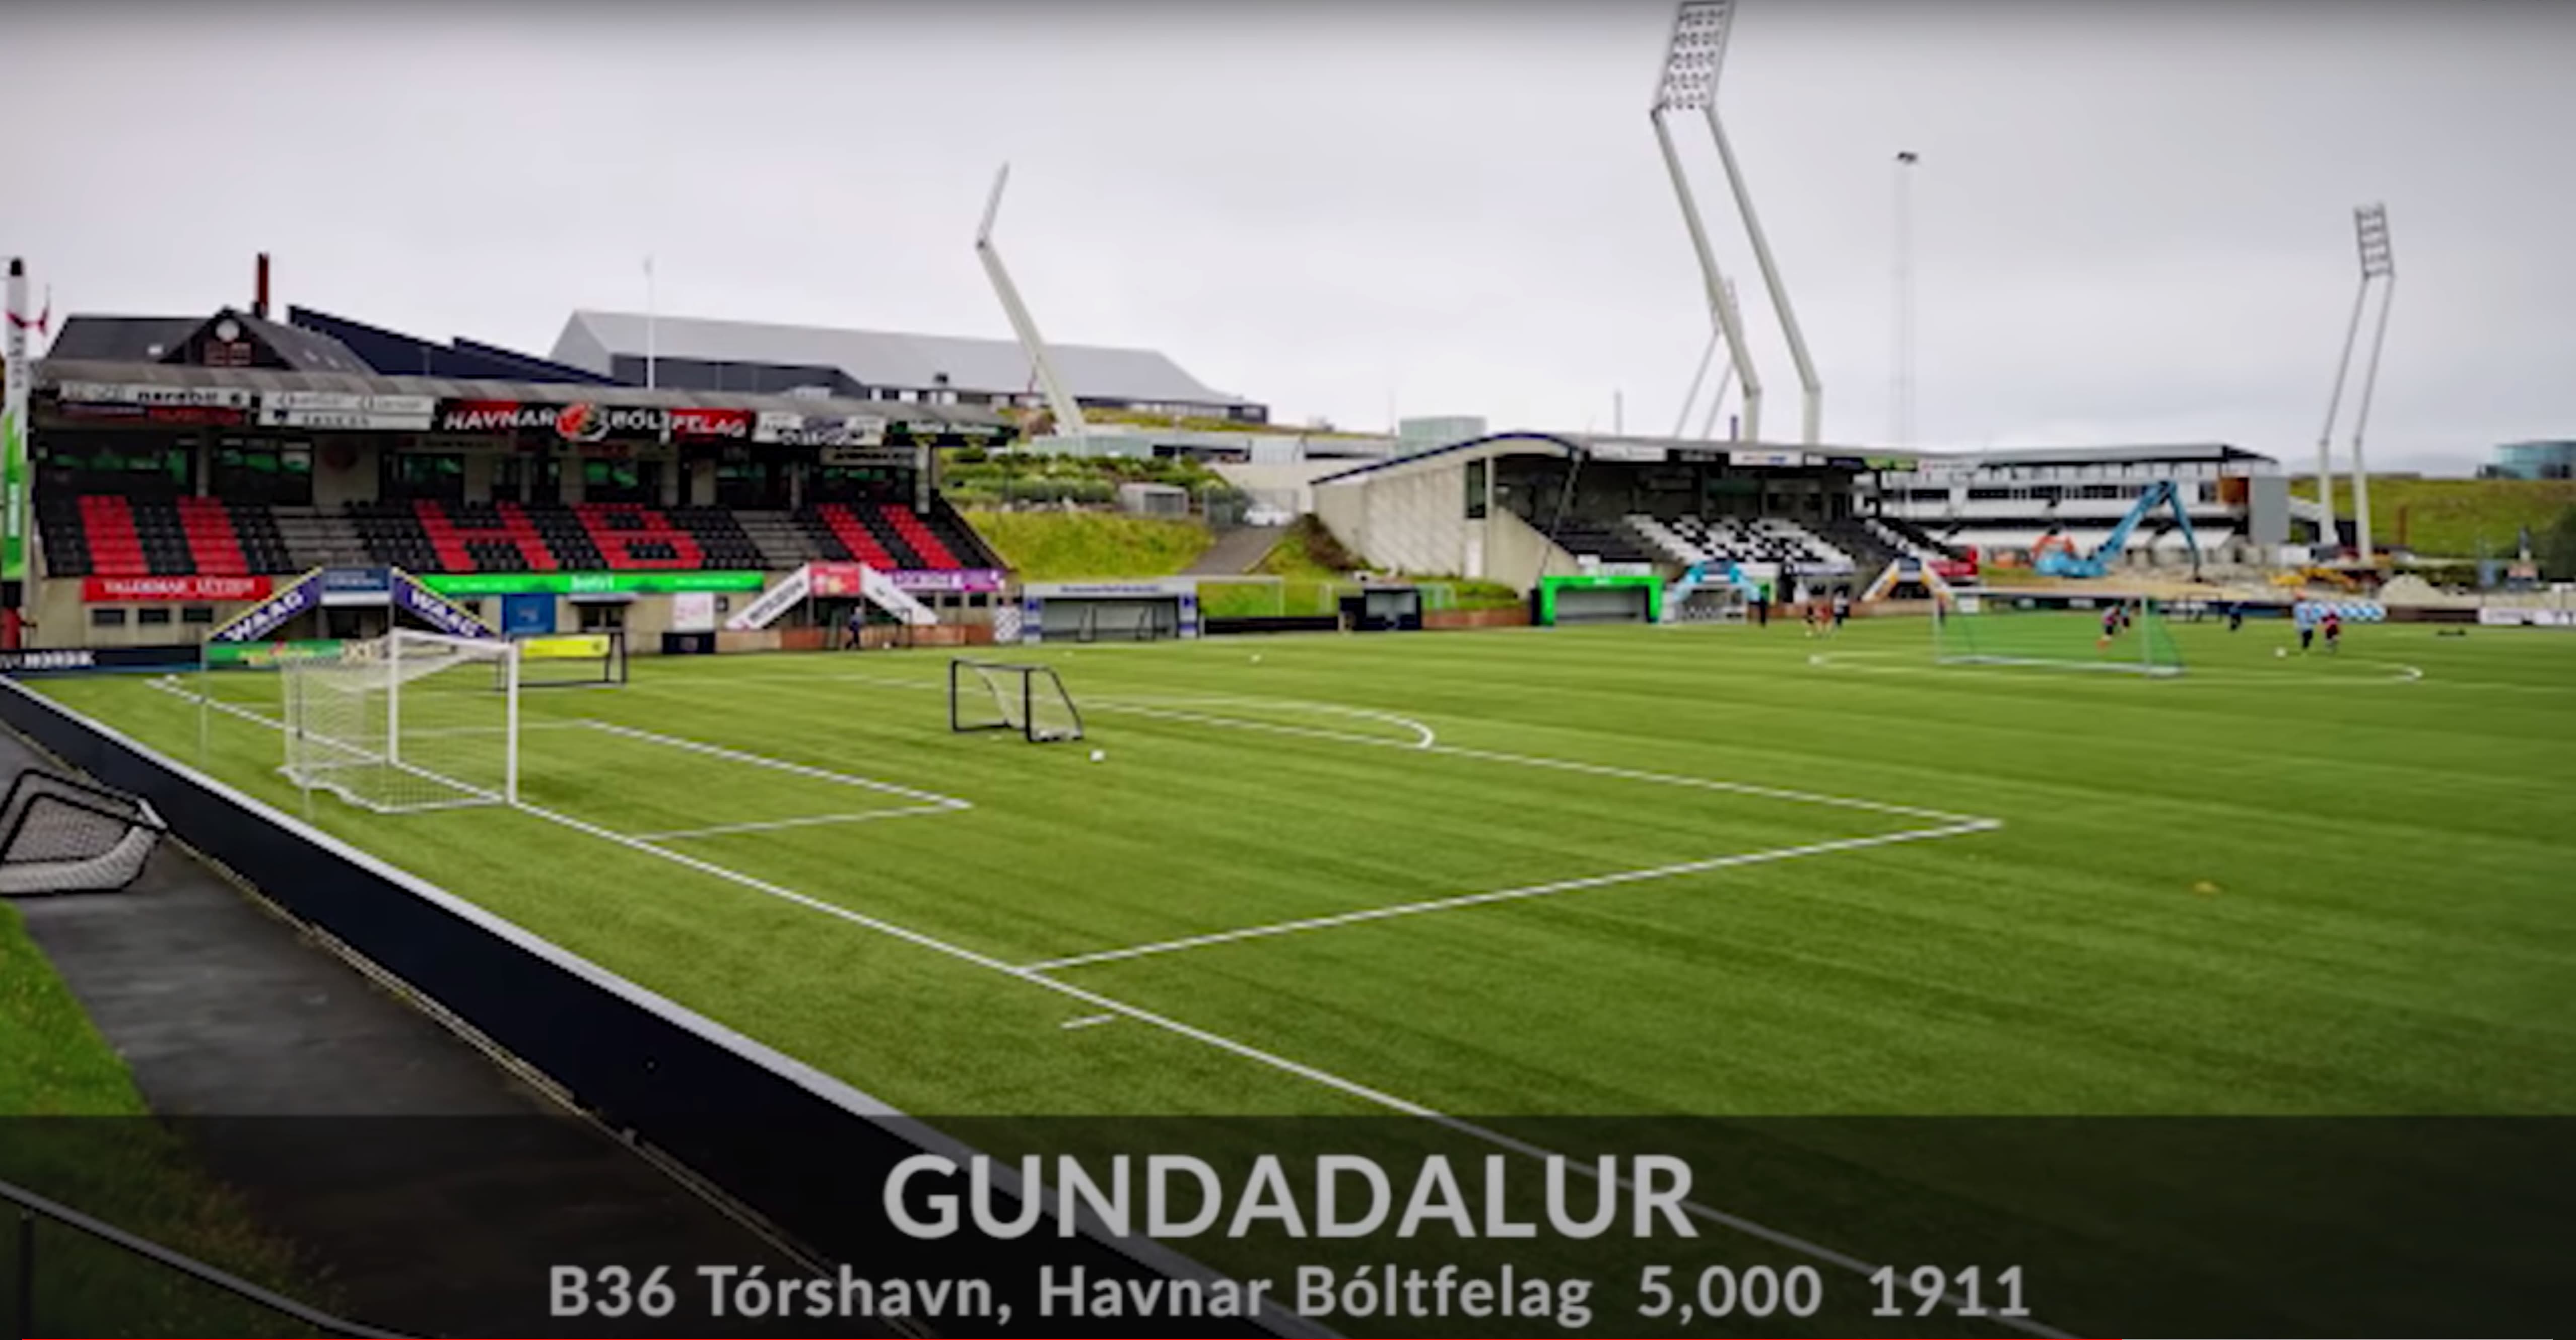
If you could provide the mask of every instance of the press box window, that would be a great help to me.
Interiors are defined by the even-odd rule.
[[[90,613],[90,625],[94,628],[124,628],[127,623],[127,610],[120,608],[93,608]]]
[[[145,607],[136,611],[136,621],[138,625],[149,626],[166,626],[172,622],[172,611],[166,607]]]
[[[181,623],[189,625],[212,625],[215,612],[213,606],[193,605],[183,607],[181,614]]]

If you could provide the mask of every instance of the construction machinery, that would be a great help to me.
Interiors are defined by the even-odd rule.
[[[2033,571],[2042,576],[2069,578],[2096,578],[2104,576],[2118,560],[2138,525],[2160,507],[2169,509],[2187,545],[2195,580],[2200,572],[2201,552],[2178,486],[2171,480],[2159,480],[2149,485],[2139,499],[2099,545],[2089,554],[2077,555],[2072,544],[2061,536],[2046,537],[2033,549]]]

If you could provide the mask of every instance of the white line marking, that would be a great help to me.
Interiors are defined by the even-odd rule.
[[[682,840],[751,832],[761,832],[801,827],[858,823],[883,819],[954,813],[959,806],[926,805],[859,813],[831,814],[714,825],[696,828],[635,834],[629,835],[644,841]]]
[[[952,797],[709,744],[602,721],[588,720],[580,724],[607,734],[644,741],[684,751],[699,753],[833,783],[907,797],[938,807],[960,809],[972,808],[970,802]]]
[[[1134,711],[1197,703],[1216,706],[1279,706],[1382,722],[1402,727],[1415,733],[1417,747],[1429,748],[1438,742],[1436,733],[1427,725],[1415,719],[1383,711],[1296,700],[1234,697],[1205,697],[1194,695],[1173,695],[1139,699],[1112,697],[1093,699],[1094,705]],[[1204,717],[1209,723],[1264,728],[1271,724],[1232,718]]]
[[[1065,1030],[1077,1030],[1115,1022],[1116,1014],[1096,1014],[1066,1021],[1060,1027]]]
[[[1940,839],[2001,828],[1998,820],[1978,820],[1968,823],[1725,856],[1487,892],[1454,896],[1254,926],[1024,964],[1036,971],[1050,971],[1226,943],[1485,904],[1531,898],[1907,842]]]
[[[2229,687],[2318,686],[2365,687],[2422,682],[2440,684],[2447,681],[2428,679],[2419,667],[2387,663],[2396,673],[2383,676],[2294,674],[2233,666],[2186,668],[2175,674],[2148,674],[2126,665],[1987,658],[1948,664],[1916,665],[1863,664],[1854,658],[1879,655],[1871,652],[1810,653],[1806,663],[1812,667],[1860,673],[1927,676],[2008,678],[2029,684],[2033,677],[2014,667],[2091,671],[2116,671],[2137,674],[2139,678],[2188,684],[2220,682]]]
[[[1493,1146],[1541,1160],[1559,1157],[1554,1151],[1437,1111],[1422,1104],[1116,999],[891,922],[849,909],[711,862],[523,803],[521,812],[760,893],[1088,1004],[1096,1009],[1154,1027],[1391,1111],[1420,1118]],[[1880,1265],[1692,1200],[1682,1205],[1691,1215],[1864,1277],[1876,1273]],[[2072,1334],[2029,1317],[1995,1317],[2004,1327],[2053,1340],[2071,1340]],[[1579,1158],[1565,1158],[1565,1166],[1582,1176],[1597,1177],[1596,1167]],[[1613,1185],[1634,1190],[1628,1178],[1613,1178]],[[280,724],[253,717],[276,729]]]

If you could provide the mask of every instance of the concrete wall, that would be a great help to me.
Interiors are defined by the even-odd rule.
[[[1346,460],[1306,460],[1289,462],[1226,463],[1214,466],[1216,474],[1254,498],[1256,503],[1279,507],[1298,514],[1316,511],[1314,479],[1352,469],[1353,462]]]
[[[371,500],[376,496],[379,477],[379,446],[373,439],[351,438],[344,442],[328,439],[315,445],[313,463],[313,504],[321,508],[335,508],[348,503]],[[333,447],[345,445],[350,449],[347,464],[335,467]]]
[[[1316,514],[1345,546],[1379,569],[1425,574],[1462,574],[1468,565],[1463,470],[1455,466],[1445,469],[1380,473],[1315,488]]]

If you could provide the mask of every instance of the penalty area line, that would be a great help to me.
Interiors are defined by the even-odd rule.
[[[1034,971],[1053,971],[1243,941],[1502,902],[1534,898],[1915,841],[1927,841],[2001,829],[2001,820],[1980,819],[1952,825],[1745,853],[1479,893],[1467,894],[1247,927],[1023,964]]]

